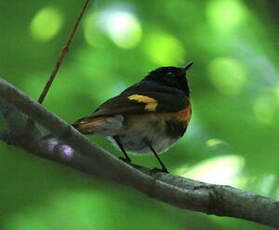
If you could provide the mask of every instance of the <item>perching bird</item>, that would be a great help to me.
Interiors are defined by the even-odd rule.
[[[107,137],[117,147],[123,152],[125,161],[132,162],[126,153],[133,153],[140,154],[153,153],[159,162],[164,172],[168,172],[167,168],[160,159],[158,154],[164,152],[180,138],[184,135],[191,117],[190,92],[186,75],[187,71],[193,63],[192,62],[183,67],[162,67],[150,72],[144,79],[128,88],[117,96],[110,99],[102,104],[90,115],[80,119],[72,125],[83,134],[89,134]]]

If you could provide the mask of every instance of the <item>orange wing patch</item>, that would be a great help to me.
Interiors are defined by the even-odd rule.
[[[147,96],[136,94],[132,95],[131,94],[128,98],[129,100],[133,100],[141,103],[145,103],[146,104],[145,106],[145,110],[150,111],[156,111],[156,109],[158,105],[158,101],[155,99]]]

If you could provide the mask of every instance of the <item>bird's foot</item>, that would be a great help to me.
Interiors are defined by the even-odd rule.
[[[127,163],[131,163],[131,159],[129,158],[123,157],[119,157],[119,159]]]
[[[168,168],[163,167],[165,168],[159,169],[160,168],[155,168],[151,169],[151,172],[154,173],[163,173],[161,172],[165,173],[169,173],[170,172],[166,169]]]

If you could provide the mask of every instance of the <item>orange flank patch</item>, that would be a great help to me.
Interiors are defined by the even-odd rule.
[[[189,106],[182,110],[178,112],[178,116],[181,121],[184,121],[189,122],[191,118],[192,110],[190,104]]]
[[[184,109],[177,112],[163,113],[155,114],[157,113],[152,113],[151,116],[155,119],[159,118],[165,120],[175,120],[179,121],[184,125],[182,126],[187,127],[188,123],[190,122],[192,111],[191,106],[189,105]]]
[[[128,98],[129,100],[133,100],[139,102],[139,103],[143,103],[147,104],[145,106],[145,110],[150,111],[156,111],[156,109],[158,105],[158,101],[155,99],[147,96],[136,94],[132,95],[131,94]]]
[[[192,110],[190,105],[189,105],[185,108],[177,112],[165,112],[157,113],[155,112],[147,114],[141,115],[143,114],[137,115],[133,115],[131,118],[131,119],[138,120],[139,123],[142,118],[143,116],[147,119],[151,119],[158,120],[156,119],[167,120],[174,120],[179,121],[185,125],[186,127],[188,123],[189,123],[191,118]]]

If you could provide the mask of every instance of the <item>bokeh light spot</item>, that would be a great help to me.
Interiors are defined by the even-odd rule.
[[[41,141],[42,146],[46,145],[44,144],[47,143],[47,150],[51,152],[53,152],[54,148],[58,145],[59,142],[58,141],[56,138],[50,138],[49,140],[47,139],[43,141]]]
[[[244,165],[244,158],[236,155],[227,155],[229,156],[224,156],[212,158],[199,163],[188,170],[183,176],[198,180],[209,183],[229,185],[237,185],[238,183],[237,179],[238,175],[241,171]]]
[[[278,104],[279,98],[276,97],[278,96],[271,93],[268,93],[264,94],[260,94],[256,99],[253,107],[255,116],[256,116],[256,119],[260,122],[267,125],[272,123],[275,117],[275,113],[277,108],[278,108],[279,102]]]
[[[97,24],[99,14],[97,13],[90,13],[92,14],[88,14],[86,18],[84,20],[84,36],[87,43],[92,46],[99,47],[105,47],[108,39],[107,38],[104,34],[102,30],[98,25],[98,22]]]
[[[45,221],[38,219],[40,218],[32,217],[28,212],[28,215],[15,215],[9,218],[4,225],[6,230],[25,230],[27,225],[29,230],[39,230],[37,229],[44,230],[49,230],[49,227],[43,222]],[[37,215],[42,213],[41,210],[35,210],[37,211],[36,213]]]
[[[58,146],[58,151],[60,155],[61,158],[66,161],[69,161],[73,159],[75,154],[74,150],[71,146],[64,144]]]
[[[214,85],[221,93],[234,95],[240,93],[243,88],[247,82],[247,75],[246,70],[243,65],[236,60],[236,59],[225,57],[219,57],[221,58],[217,58],[210,63],[208,67],[209,76],[211,80]]]
[[[271,174],[266,174],[262,176],[261,177],[258,185],[259,193],[266,196],[270,196],[271,195],[270,193],[272,190],[275,185],[276,187],[277,176],[275,174],[269,173]]]
[[[213,27],[221,31],[228,31],[233,29],[240,25],[245,19],[247,13],[245,8],[242,3],[238,0],[210,0],[212,1],[208,1],[207,10],[207,14],[209,22]]]
[[[138,45],[141,39],[142,35],[142,29],[139,21],[133,13],[123,9],[121,9],[117,8],[111,8],[101,13],[98,21],[99,25],[103,28],[108,35],[111,40],[118,46],[122,48],[129,49],[133,48]]]
[[[51,39],[58,33],[61,28],[63,19],[60,12],[55,8],[49,7],[45,7],[36,13],[36,14],[32,20],[30,26],[31,33],[33,37],[35,39],[43,42],[48,41]]]
[[[210,139],[206,141],[206,145],[209,147],[215,147],[216,146],[225,143],[223,141],[217,138],[214,138]]]
[[[176,38],[173,36],[169,34],[161,32],[156,32],[147,36],[144,48],[147,55],[153,62],[157,64],[162,66],[165,65],[177,65],[177,63],[179,63],[183,64],[185,60],[185,50],[182,43]]]

